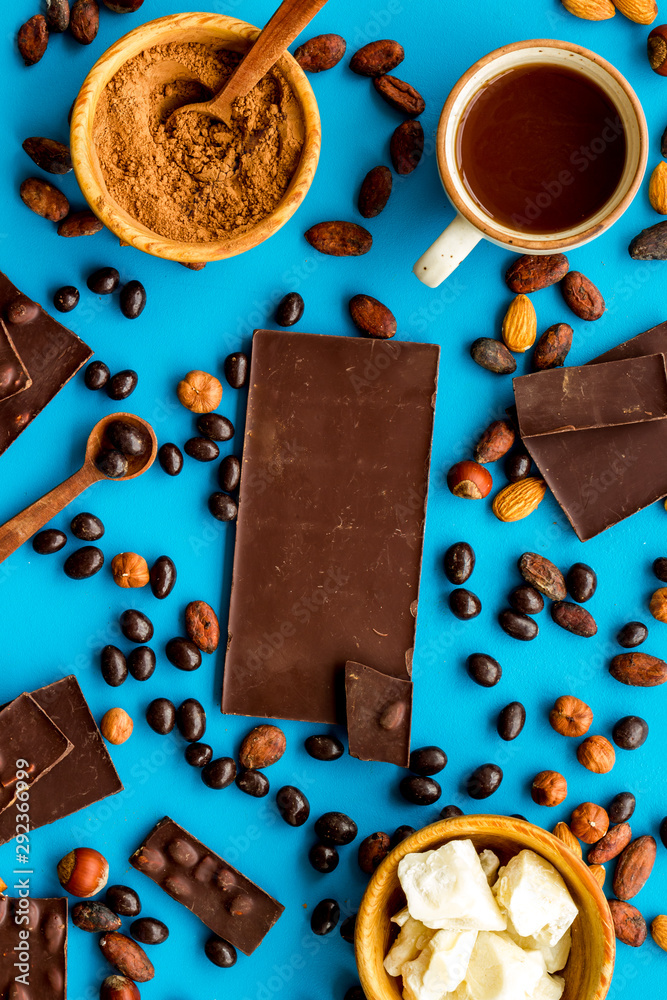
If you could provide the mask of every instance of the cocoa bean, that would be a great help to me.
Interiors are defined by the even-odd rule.
[[[613,658],[609,669],[612,676],[621,683],[631,686],[649,687],[661,685],[667,681],[667,663],[661,659],[648,654],[639,652],[620,654]]]
[[[376,91],[391,107],[411,117],[418,117],[425,109],[425,100],[412,85],[391,75],[384,75],[373,79],[373,84]]]
[[[655,839],[651,836],[641,836],[629,844],[623,851],[619,857],[613,879],[613,890],[618,899],[627,900],[636,896],[643,887],[648,879],[655,863],[657,846]]]
[[[613,899],[608,901],[614,925],[616,938],[623,943],[632,947],[640,947],[645,941],[647,934],[647,926],[643,917],[636,907],[628,903]]]
[[[70,7],[69,0],[46,0],[46,19],[49,29],[56,33],[62,33],[68,29],[70,18]]]
[[[515,438],[515,432],[511,423],[506,420],[496,420],[487,427],[477,443],[474,452],[474,460],[483,464],[495,462],[506,454],[514,444]]]
[[[559,282],[567,273],[569,269],[569,263],[567,257],[562,254],[540,256],[536,255],[524,255],[515,260],[505,273],[505,280],[510,290],[516,294],[528,294]]]
[[[185,621],[187,636],[202,652],[212,653],[217,649],[220,637],[220,629],[218,619],[212,608],[206,603],[202,601],[194,601],[187,605],[185,615]]]
[[[350,69],[359,75],[371,77],[378,77],[388,73],[399,65],[404,60],[404,49],[399,43],[393,40],[385,39],[369,43],[357,51],[353,56],[350,62]]]
[[[86,900],[76,904],[71,911],[72,921],[77,928],[92,933],[115,931],[121,926],[121,918],[108,907],[102,903],[91,900]]]
[[[51,221],[58,222],[66,217],[69,211],[69,203],[65,195],[51,184],[38,178],[27,178],[20,186],[20,196],[26,206],[38,215]]]
[[[23,24],[19,30],[17,39],[19,52],[23,59],[26,66],[33,65],[40,61],[44,54],[48,45],[49,31],[45,17],[41,15],[35,15]]]
[[[578,636],[585,637],[593,637],[597,632],[597,625],[593,617],[585,608],[571,602],[563,601],[556,601],[551,608],[551,616],[553,621],[564,629]]]
[[[482,337],[475,340],[471,346],[470,353],[473,360],[479,365],[489,371],[499,374],[511,374],[516,370],[517,364],[513,355],[502,341]]]
[[[660,147],[662,156],[667,158],[667,129],[666,127],[662,134]]]
[[[545,558],[535,553],[527,552],[520,557],[518,565],[519,571],[525,580],[543,594],[554,601],[564,601],[567,594],[565,580],[563,575],[554,564]]]
[[[350,298],[349,307],[350,315],[354,323],[360,331],[371,337],[382,339],[390,339],[395,335],[397,328],[397,322],[391,311],[380,301],[368,295],[358,294]]]
[[[104,228],[99,219],[89,210],[85,210],[69,214],[60,224],[58,228],[58,235],[65,237],[72,237],[93,235],[99,232]]]
[[[281,729],[274,725],[264,724],[256,727],[247,734],[242,743],[239,753],[239,762],[243,768],[256,770],[265,768],[277,762],[284,754],[286,747],[286,738]]]
[[[545,331],[536,344],[533,355],[533,367],[538,370],[544,370],[562,367],[572,345],[573,333],[572,327],[565,323],[559,323],[553,325]]]
[[[132,13],[139,9],[145,0],[103,0],[106,7],[110,10],[117,13]]]
[[[603,864],[617,857],[631,841],[632,833],[630,825],[625,821],[610,828],[607,834],[589,850],[587,858],[588,864]]]
[[[72,170],[72,162],[69,147],[57,141],[42,137],[29,137],[23,142],[22,147],[35,164],[47,172],[59,175],[66,174]]]
[[[397,173],[401,175],[410,174],[418,165],[422,157],[424,146],[424,133],[421,123],[410,118],[397,127],[390,140],[390,154],[393,166]]]
[[[391,194],[393,182],[391,171],[384,164],[373,168],[369,171],[361,185],[358,202],[359,213],[365,218],[375,217],[381,213],[385,207]]]
[[[141,946],[123,934],[117,933],[109,933],[102,936],[99,940],[99,947],[106,960],[120,973],[135,982],[146,982],[154,979],[154,967]]]
[[[629,246],[629,253],[632,258],[638,260],[667,260],[667,221],[656,224],[641,231],[631,242]]]
[[[360,845],[358,851],[358,863],[361,870],[367,875],[371,875],[388,854],[391,847],[391,842],[389,836],[383,832],[376,832],[364,839]]]
[[[603,297],[595,285],[580,272],[570,271],[565,276],[561,284],[561,289],[565,303],[581,320],[592,321],[599,319],[605,311],[606,306]]]
[[[315,249],[324,254],[335,256],[356,256],[366,254],[372,247],[372,236],[367,230],[357,224],[343,221],[331,221],[329,222],[322,222],[311,227],[305,234],[305,238]]]
[[[97,0],[75,0],[70,17],[70,31],[76,41],[83,45],[88,45],[95,39],[99,26],[99,6]]]
[[[329,34],[322,34],[310,39],[298,47],[294,53],[294,57],[304,71],[316,73],[331,69],[343,58],[346,50],[346,42],[340,35],[331,33]]]

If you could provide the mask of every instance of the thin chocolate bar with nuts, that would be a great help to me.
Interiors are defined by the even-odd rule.
[[[67,930],[68,902],[66,898],[39,899],[35,898],[19,898],[0,895],[0,997],[21,1000],[67,1000]]]
[[[29,695],[23,694],[0,710],[0,814],[16,801],[18,789],[24,784],[30,788],[31,795],[36,783],[71,752],[73,745],[58,727]]]
[[[218,936],[248,955],[254,951],[284,911],[283,906],[171,819],[165,816],[148,835],[141,846],[129,859],[131,866],[149,877],[168,894],[186,907]]]

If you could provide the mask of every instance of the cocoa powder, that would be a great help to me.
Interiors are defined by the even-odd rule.
[[[298,166],[304,135],[303,117],[297,100],[280,70],[274,67],[246,97],[235,102],[231,127],[202,114],[186,112],[167,122],[171,111],[186,104],[206,100],[218,92],[242,57],[238,53],[193,42],[158,45],[130,59],[120,68],[101,95],[94,122],[94,141],[109,195],[132,217],[163,237],[190,242],[208,242],[242,234],[266,218],[279,204]]]

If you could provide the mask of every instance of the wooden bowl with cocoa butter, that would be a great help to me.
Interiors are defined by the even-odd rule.
[[[150,254],[196,267],[240,254],[262,243],[286,223],[301,204],[314,178],[321,144],[321,126],[316,100],[304,72],[287,52],[240,106],[232,127],[188,112],[170,119],[174,108],[209,97],[261,33],[257,27],[230,17],[204,13],[184,13],[153,20],[128,33],[105,52],[89,72],[76,99],[71,119],[71,148],[74,170],[82,191],[93,212],[122,242]]]
[[[561,1000],[603,1000],[610,988],[615,956],[615,938],[613,922],[605,896],[587,865],[560,840],[551,834],[525,821],[494,815],[470,815],[439,821],[418,831],[399,844],[380,865],[369,882],[358,912],[355,929],[355,950],[361,985],[368,1000],[402,1000],[401,981],[386,973],[383,962],[398,929],[390,919],[405,906],[405,897],[398,879],[398,865],[406,855],[429,851],[455,840],[472,840],[476,851],[489,850],[495,852],[503,866],[522,850],[533,851],[554,866],[564,881],[579,912],[571,926],[572,946],[566,966],[558,975],[566,981]]]

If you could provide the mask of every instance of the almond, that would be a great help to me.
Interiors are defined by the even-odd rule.
[[[658,946],[667,952],[667,916],[659,915],[653,921],[651,925],[651,932],[653,939]]]
[[[580,18],[597,21],[612,18],[615,14],[615,8],[611,0],[562,0],[563,6],[571,13]]]
[[[657,16],[658,12],[657,3],[653,0],[614,0],[616,8],[625,16],[636,23],[643,24],[651,24]]]
[[[613,891],[619,899],[627,900],[636,896],[643,887],[650,876],[656,857],[656,840],[651,836],[642,836],[631,842],[623,851],[618,860],[613,880]]]
[[[603,865],[598,864],[589,865],[589,870],[601,888],[603,888],[606,877],[606,870]]]
[[[614,925],[616,937],[623,943],[632,947],[640,947],[645,941],[647,934],[646,922],[640,912],[632,904],[613,899],[608,901]]]
[[[663,215],[667,215],[667,162],[661,161],[655,168],[651,176],[649,184],[649,198],[651,205],[656,212]]]
[[[631,686],[649,687],[661,685],[667,681],[667,663],[661,659],[645,653],[627,653],[618,655],[613,658],[609,669],[612,676],[621,683]]]
[[[535,343],[537,332],[537,321],[534,306],[528,297],[524,294],[518,294],[511,304],[505,316],[502,327],[502,336],[507,348],[516,353],[522,353],[528,350]]]
[[[587,859],[590,864],[602,864],[617,857],[630,843],[632,836],[632,832],[629,823],[624,822],[611,827],[606,835],[590,849]]]
[[[545,495],[546,485],[543,480],[535,477],[528,477],[515,483],[511,483],[500,491],[493,500],[492,509],[497,518],[505,523],[520,520],[528,516],[536,510]]]
[[[582,859],[582,851],[581,844],[574,835],[567,824],[563,822],[558,822],[552,833],[563,842],[568,849],[578,857]]]

